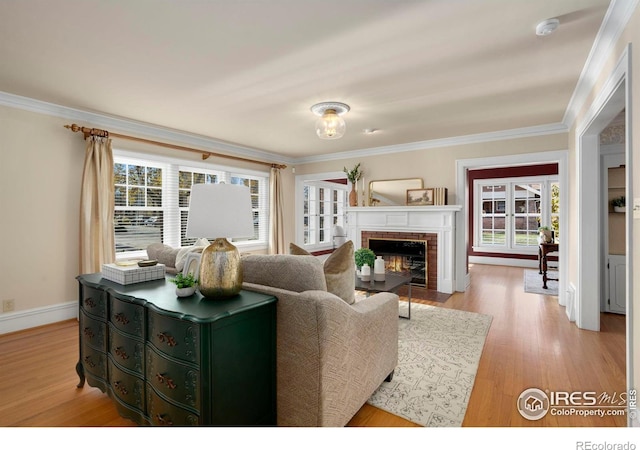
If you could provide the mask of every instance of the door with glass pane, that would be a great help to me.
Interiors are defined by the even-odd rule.
[[[560,207],[559,202],[559,185],[557,180],[545,176],[526,180],[508,179],[478,180],[474,185],[475,197],[474,215],[476,226],[474,230],[474,251],[509,251],[519,253],[531,253],[537,251],[539,230],[540,225],[551,226],[558,237]]]
[[[523,247],[536,246],[541,220],[541,199],[542,187],[540,183],[516,183],[512,185],[511,193],[513,225],[512,242],[514,248]]]

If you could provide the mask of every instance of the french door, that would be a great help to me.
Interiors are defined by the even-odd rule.
[[[474,207],[474,251],[529,253],[537,252],[539,227],[548,226],[557,232],[559,225],[559,185],[557,177],[544,177],[521,179],[483,179],[474,181],[475,202]]]

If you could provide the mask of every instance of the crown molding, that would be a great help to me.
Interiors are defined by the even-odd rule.
[[[584,105],[614,48],[640,0],[612,0],[606,13],[601,26],[586,61],[575,89],[566,109],[562,123],[571,128]]]
[[[351,151],[306,157],[296,159],[296,164],[310,163],[370,156],[430,149],[487,142],[531,137],[564,133],[568,133],[568,128],[562,123],[551,124],[514,129],[460,136],[438,139],[421,141],[402,144],[370,148]]]
[[[117,130],[119,132],[131,134],[137,137],[143,137],[195,147],[207,151],[225,152],[230,155],[271,162],[279,162],[291,165],[295,160],[273,153],[228,143],[204,136],[185,132],[120,117],[80,110],[9,93],[0,91],[0,105],[63,118],[68,120],[88,123],[93,127]]]

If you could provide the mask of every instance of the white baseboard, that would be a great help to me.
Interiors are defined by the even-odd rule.
[[[70,302],[62,303],[55,305],[10,313],[5,313],[0,315],[0,335],[57,322],[79,317],[78,316],[78,304],[76,300]]]

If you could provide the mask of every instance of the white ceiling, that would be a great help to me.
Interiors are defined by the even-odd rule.
[[[91,112],[97,112],[196,134],[292,159],[444,138],[561,123],[608,6],[610,0],[224,0],[0,0],[0,91]],[[348,102],[347,134],[340,140],[318,140],[310,107],[319,101]],[[536,23],[554,17],[561,19],[559,30],[547,37],[535,36]],[[361,131],[367,127],[381,130],[369,136]]]

